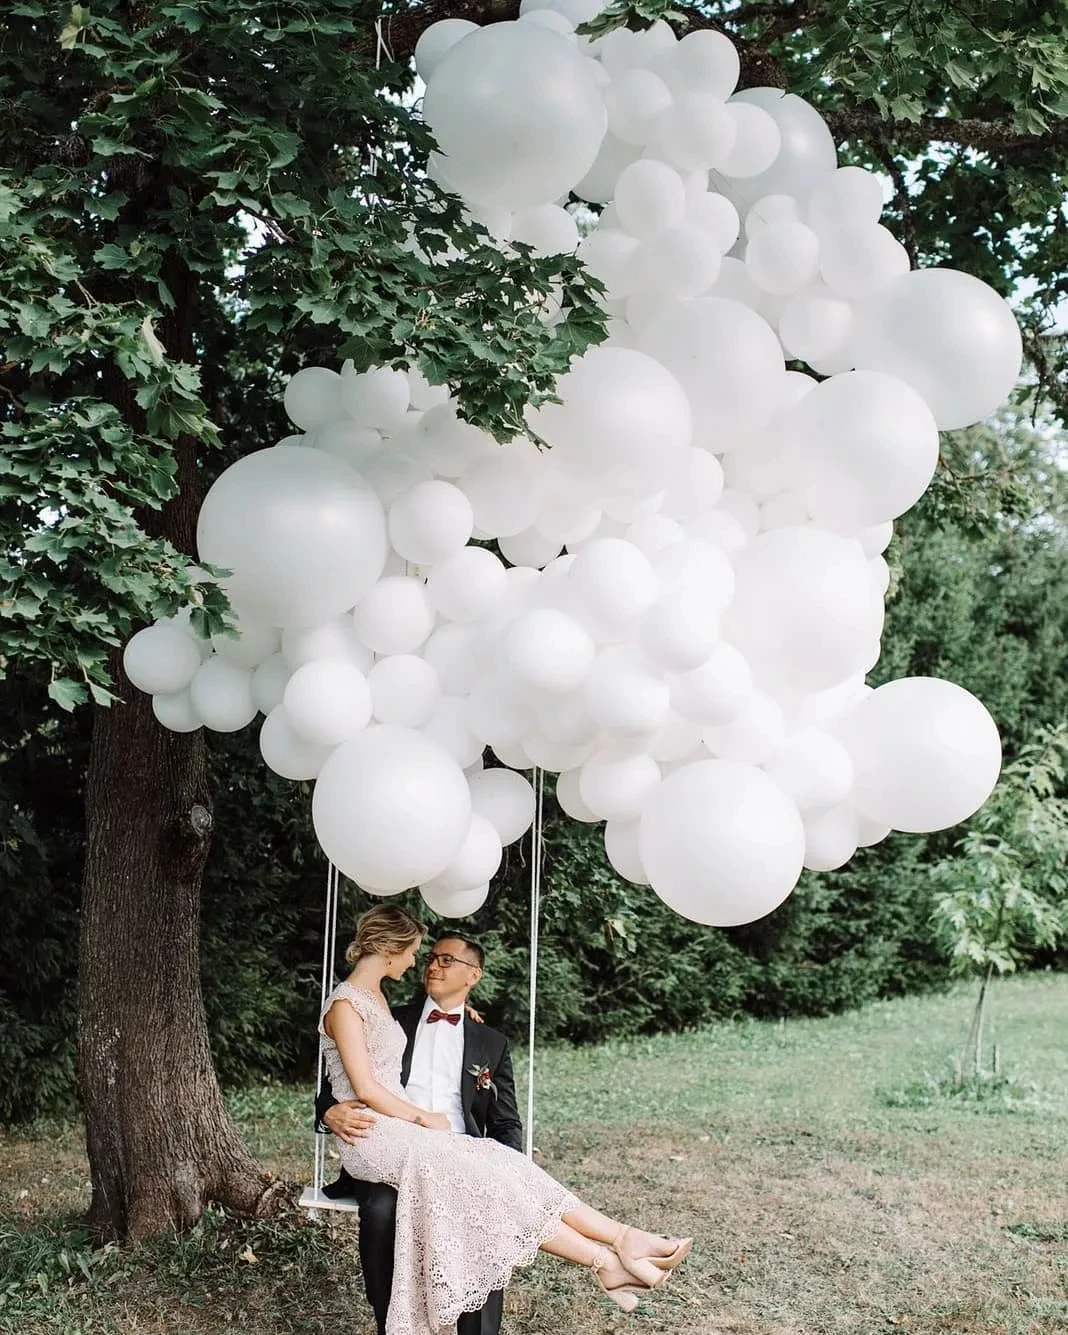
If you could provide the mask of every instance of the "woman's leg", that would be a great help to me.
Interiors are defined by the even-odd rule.
[[[541,1249],[572,1263],[586,1267],[592,1267],[596,1261],[601,1263],[598,1267],[605,1289],[611,1289],[633,1283],[633,1277],[614,1253],[601,1242],[584,1235],[569,1224],[566,1217],[557,1234],[542,1244]]]
[[[619,1239],[623,1230],[627,1228],[627,1250],[630,1255],[638,1257],[665,1257],[671,1255],[677,1244],[677,1240],[669,1239],[634,1228],[630,1228],[584,1204],[580,1205],[563,1216],[564,1223],[585,1238],[604,1244],[612,1245]]]

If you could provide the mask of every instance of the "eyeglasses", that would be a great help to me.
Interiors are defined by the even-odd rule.
[[[426,962],[427,968],[432,964],[438,964],[444,968],[448,968],[455,964],[461,964],[471,968],[481,967],[470,961],[459,958],[446,953],[441,954],[433,953],[428,956]]]

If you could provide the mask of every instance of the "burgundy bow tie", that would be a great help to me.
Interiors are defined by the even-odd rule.
[[[426,1023],[431,1024],[443,1020],[454,1026],[460,1022],[461,1016],[459,1013],[447,1013],[435,1008],[430,1011],[427,1018]]]

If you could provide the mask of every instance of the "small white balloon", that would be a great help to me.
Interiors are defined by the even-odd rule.
[[[624,821],[637,820],[650,797],[661,781],[661,770],[652,757],[644,753],[621,755],[611,751],[596,753],[582,765],[579,786],[580,795],[588,807],[600,819]]]
[[[640,821],[607,821],[604,833],[604,844],[607,857],[614,870],[627,881],[640,885],[649,885],[649,879],[642,865],[638,841],[639,837]]]
[[[333,748],[313,742],[296,732],[290,724],[284,705],[279,704],[267,714],[259,734],[259,747],[264,761],[273,772],[291,781],[306,781],[316,778]]]
[[[588,632],[571,617],[555,608],[539,608],[522,613],[505,632],[504,657],[509,667],[519,680],[548,691],[565,692],[580,686],[589,674],[595,657],[595,645]]]
[[[366,677],[351,663],[336,659],[327,659],[305,664],[296,670],[289,679],[283,697],[288,720],[293,730],[309,741],[321,746],[332,747],[350,738],[366,726],[371,717],[371,694]]]
[[[441,694],[441,685],[436,671],[424,658],[410,654],[398,654],[380,658],[370,669],[367,680],[371,695],[373,715],[378,722],[394,724],[411,728],[420,728],[430,716]]]
[[[558,777],[556,787],[557,801],[562,811],[570,817],[583,823],[595,823],[600,819],[588,806],[582,798],[580,789],[581,769],[564,770]]]
[[[376,654],[409,654],[424,644],[434,627],[435,613],[428,599],[424,585],[417,579],[401,575],[383,577],[354,610],[354,625],[363,643]]]
[[[157,694],[152,697],[153,712],[158,722],[169,730],[178,733],[187,733],[192,732],[203,726],[202,720],[193,705],[188,689],[173,693]]]
[[[530,782],[512,769],[489,768],[470,778],[470,788],[472,808],[492,823],[504,847],[514,843],[531,827],[535,812],[535,794]]]
[[[123,669],[133,685],[145,693],[167,695],[181,693],[188,687],[201,665],[202,660],[200,648],[192,636],[173,624],[158,622],[137,632],[126,645],[123,655]]]
[[[803,813],[832,806],[845,800],[852,788],[854,772],[851,758],[845,747],[830,734],[809,728],[794,733],[762,764],[765,770],[793,800]]]
[[[304,431],[310,431],[342,417],[345,411],[342,399],[342,380],[338,373],[327,368],[311,366],[302,369],[290,378],[284,392],[284,407],[291,420]]]
[[[286,685],[291,674],[291,668],[280,652],[269,656],[253,670],[251,684],[252,698],[258,710],[266,715],[282,702]]]
[[[410,393],[407,377],[404,372],[385,367],[372,367],[366,372],[343,375],[341,391],[345,409],[357,424],[364,427],[379,428],[388,431],[394,429],[403,421],[410,404]]]
[[[235,732],[246,726],[255,717],[257,710],[251,691],[251,672],[215,656],[203,662],[192,679],[188,690],[192,706],[207,728],[220,732]]]
[[[454,18],[441,20],[432,24],[423,31],[416,44],[414,51],[414,57],[417,73],[424,82],[428,81],[439,63],[455,44],[470,33],[476,30],[478,25],[468,20]]]
[[[494,553],[484,548],[466,547],[436,565],[428,577],[426,593],[431,605],[443,616],[455,621],[474,621],[493,611],[507,595],[507,583],[504,565]]]

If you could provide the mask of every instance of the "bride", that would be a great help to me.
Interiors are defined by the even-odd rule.
[[[413,965],[427,928],[398,906],[382,905],[361,916],[347,956],[353,971],[327,998],[320,1021],[328,1078],[336,1100],[357,1099],[379,1114],[368,1134],[355,1143],[336,1142],[343,1166],[355,1178],[392,1185],[397,1191],[395,1264],[386,1335],[444,1335],[462,1312],[479,1310],[491,1291],[505,1287],[514,1267],[531,1262],[539,1249],[590,1269],[601,1290],[626,1313],[638,1306],[637,1290],[657,1288],[690,1250],[691,1240],[666,1239],[620,1223],[587,1206],[525,1156],[493,1140],[451,1134],[446,1114],[426,1111],[405,1098],[400,1077],[406,1034],[391,1016],[382,989],[383,979],[399,980]]]

